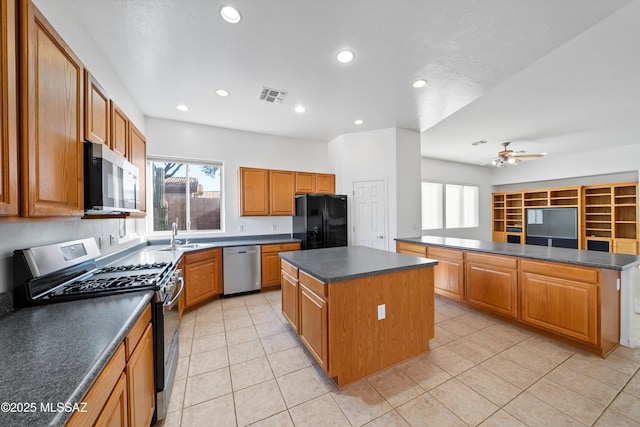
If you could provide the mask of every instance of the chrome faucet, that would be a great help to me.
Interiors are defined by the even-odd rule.
[[[177,240],[176,237],[178,233],[178,226],[176,222],[173,222],[172,225],[171,241],[170,245],[173,250],[176,246],[176,244],[180,244],[181,243],[180,240]]]

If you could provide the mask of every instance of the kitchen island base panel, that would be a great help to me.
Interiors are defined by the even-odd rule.
[[[433,268],[422,268],[346,281],[329,285],[328,293],[329,345],[329,376],[340,387],[399,363],[429,350],[429,340],[434,337],[434,311]],[[384,304],[385,318],[378,321],[378,306]]]

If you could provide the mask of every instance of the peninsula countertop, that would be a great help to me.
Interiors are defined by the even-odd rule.
[[[558,262],[583,266],[622,271],[640,264],[640,257],[631,255],[572,249],[512,243],[505,243],[435,236],[418,236],[420,237],[396,238],[396,241],[466,250],[541,260]]]
[[[325,283],[332,283],[364,277],[401,271],[405,270],[435,266],[439,262],[435,260],[360,246],[339,247],[279,253],[280,258],[320,280]]]

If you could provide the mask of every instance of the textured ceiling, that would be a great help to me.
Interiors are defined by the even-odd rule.
[[[488,139],[496,152],[504,139],[536,139],[540,134],[572,132],[540,119],[537,123],[517,123],[529,110],[521,111],[513,106],[514,96],[525,100],[545,89],[545,85],[522,82],[500,97],[492,93],[522,75],[522,71],[631,2],[627,0],[454,0],[440,1],[394,0],[237,0],[232,3],[242,12],[243,21],[233,26],[220,19],[219,9],[226,2],[211,0],[50,0],[68,3],[146,116],[166,118],[223,127],[307,139],[328,141],[341,134],[363,130],[399,127],[423,132],[423,155],[478,164],[488,162],[488,152],[467,154],[470,141]],[[263,85],[289,92],[283,105],[268,104],[257,99]],[[339,64],[334,60],[337,50],[350,47],[357,56],[352,64]],[[410,83],[419,78],[428,79],[427,88],[414,90]],[[224,99],[213,92],[221,87],[232,94]],[[298,115],[292,108],[303,103],[308,112]],[[188,105],[191,111],[181,112],[174,107],[181,102]],[[354,119],[364,119],[364,126],[353,125]],[[495,100],[482,106],[483,98]],[[455,118],[465,112],[464,121]]]

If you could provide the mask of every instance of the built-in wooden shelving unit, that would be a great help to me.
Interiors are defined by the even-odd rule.
[[[586,186],[539,189],[516,192],[493,194],[493,240],[500,242],[516,242],[524,243],[526,232],[525,208],[576,207],[580,215],[579,230],[579,248],[637,255],[640,251],[639,244],[640,237],[638,223],[638,182]]]

